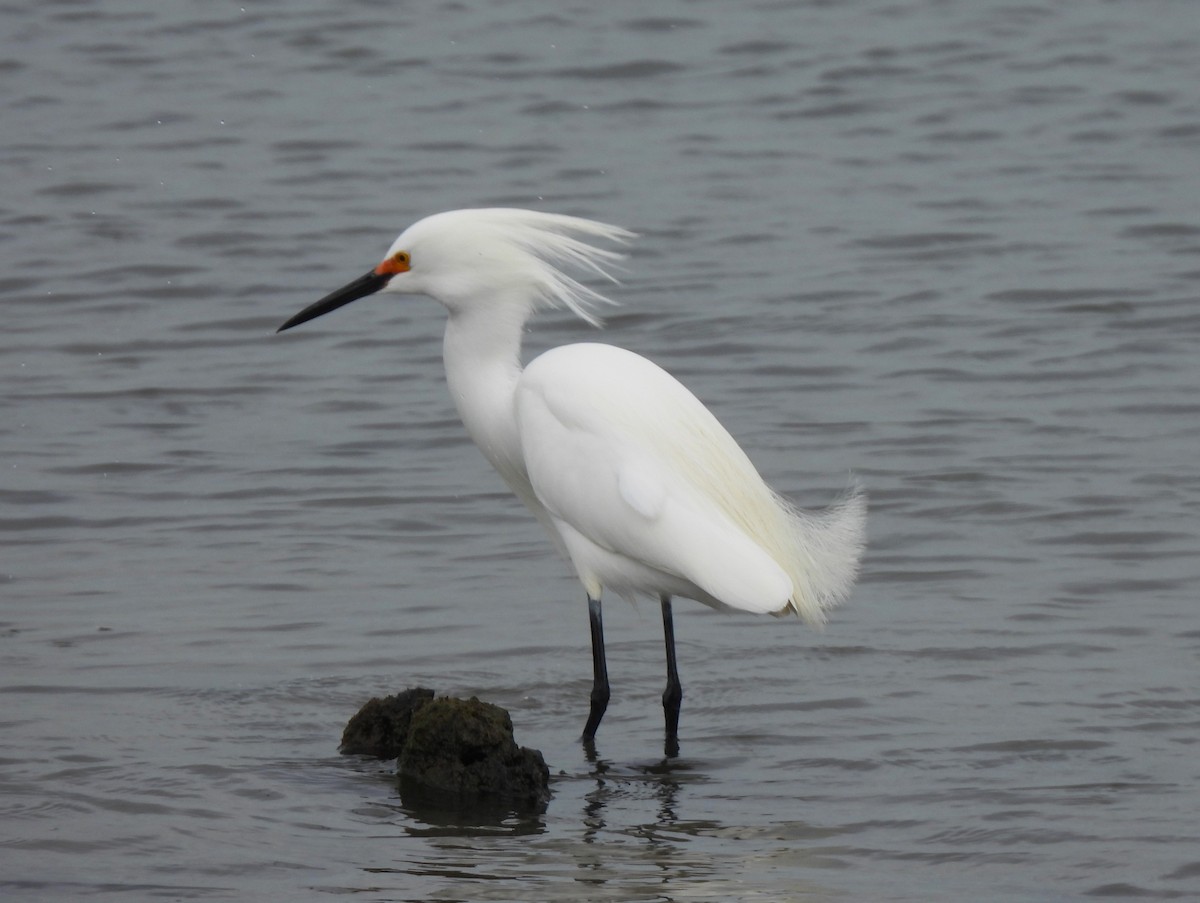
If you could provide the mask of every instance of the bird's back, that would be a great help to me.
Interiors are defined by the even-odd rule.
[[[686,595],[707,603],[754,611],[782,613],[791,609],[814,624],[850,588],[861,546],[863,503],[858,495],[818,516],[799,512],[772,491],[728,432],[691,392],[657,365],[631,352],[604,344],[578,344],[552,349],[531,362],[519,381],[515,403],[523,455],[536,497],[559,524],[578,571],[582,567],[572,543],[588,550],[584,564],[621,574],[596,573],[595,580],[620,580],[632,570],[645,585],[617,589]],[[656,575],[674,576],[685,585],[652,585]]]

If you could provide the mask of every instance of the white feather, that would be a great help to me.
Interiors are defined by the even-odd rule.
[[[568,523],[605,553],[637,560],[689,587],[683,594],[710,604],[753,611],[797,614],[811,624],[823,623],[826,611],[844,598],[853,582],[861,549],[865,499],[856,491],[836,507],[815,515],[799,510],[772,491],[728,432],[686,388],[652,362],[622,349],[600,344],[581,344],[552,349],[531,362],[518,383],[516,410],[520,435],[538,437],[524,447],[523,456],[535,496],[557,521]],[[621,574],[607,573],[577,542],[575,568],[588,570],[595,581],[628,592],[656,592],[655,588],[622,586]]]
[[[618,227],[570,216],[502,208],[442,212],[413,224],[395,241],[388,255],[403,250],[411,255],[411,270],[392,279],[386,291],[429,294],[450,311],[444,346],[447,377],[457,407],[474,441],[571,559],[588,592],[598,597],[604,584],[628,597],[639,593],[683,595],[711,605],[780,614],[794,612],[811,624],[823,624],[827,611],[845,597],[853,583],[864,542],[865,496],[856,488],[823,513],[803,512],[772,490],[718,420],[680,383],[645,358],[607,345],[575,344],[549,350],[521,371],[519,356],[523,324],[538,306],[564,307],[590,323],[599,323],[594,308],[611,302],[570,275],[566,268],[610,279],[621,254],[593,245],[591,241],[627,242],[634,234]]]
[[[618,243],[630,241],[636,234],[619,227],[577,217],[510,208],[483,208],[448,211],[430,216],[414,224],[396,240],[388,254],[404,249],[413,255],[413,271],[417,273],[427,248],[431,265],[446,269],[446,279],[454,278],[456,293],[490,292],[493,299],[511,287],[519,289],[522,298],[532,305],[565,308],[594,326],[602,324],[594,308],[615,303],[579,282],[561,267],[574,267],[616,283],[611,270],[625,255],[587,243],[576,236]],[[453,296],[437,299],[453,304]]]

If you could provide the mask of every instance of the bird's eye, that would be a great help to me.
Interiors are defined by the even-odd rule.
[[[398,251],[393,255],[392,260],[398,264],[409,265],[411,261],[409,253],[405,251]]]

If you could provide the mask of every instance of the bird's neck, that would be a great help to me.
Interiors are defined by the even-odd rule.
[[[451,312],[444,335],[443,356],[448,385],[454,402],[468,433],[490,462],[515,491],[523,497],[530,491],[521,453],[514,408],[514,395],[521,372],[520,352],[525,313],[498,304]]]

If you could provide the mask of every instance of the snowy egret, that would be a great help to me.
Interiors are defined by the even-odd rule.
[[[449,387],[465,428],[491,464],[548,531],[557,548],[568,558],[586,591],[593,653],[593,684],[584,738],[591,741],[609,700],[600,593],[606,587],[628,599],[647,593],[661,602],[668,674],[663,698],[668,744],[676,738],[682,693],[675,654],[672,596],[687,597],[714,607],[780,615],[792,612],[815,626],[851,589],[863,545],[865,497],[855,489],[821,513],[802,512],[768,487],[737,443],[695,396],[657,365],[631,352],[605,344],[583,343],[553,348],[521,368],[521,338],[526,321],[539,306],[563,307],[596,326],[595,305],[610,301],[578,281],[567,270],[613,279],[609,268],[621,255],[588,240],[622,244],[634,236],[622,228],[581,218],[516,209],[469,209],[437,213],[413,224],[396,239],[381,262],[368,273],[299,312],[278,329],[286,330],[370,294],[385,292],[429,295],[449,310],[442,353]]]

